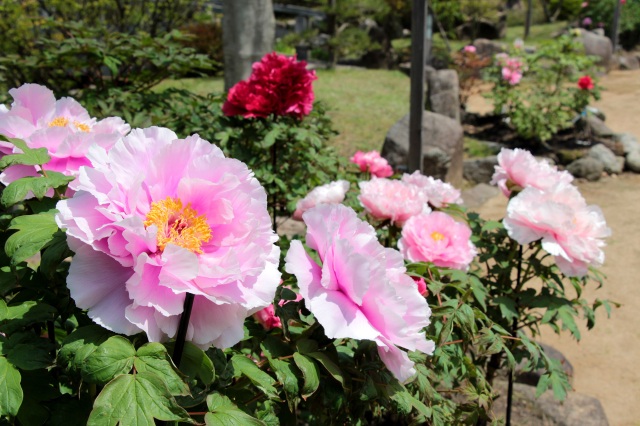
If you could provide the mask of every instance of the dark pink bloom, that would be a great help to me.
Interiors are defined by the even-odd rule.
[[[428,295],[428,291],[426,283],[424,279],[425,278],[412,276],[413,279],[417,286],[419,292],[422,296],[426,296]]]
[[[275,309],[273,303],[265,308],[255,313],[254,317],[266,330],[270,330],[274,328],[282,328],[282,324],[280,319],[275,313]]]
[[[592,23],[592,19],[589,17],[585,17],[582,21],[582,25],[585,27],[587,27],[591,25]]]
[[[593,80],[589,75],[585,75],[585,76],[580,77],[577,84],[580,89],[585,90],[591,90],[594,88],[594,84]]]
[[[229,91],[228,97],[222,108],[224,114],[228,116],[240,115],[246,118],[267,117],[272,114],[278,116],[290,116],[301,118],[311,113],[314,97],[312,82],[317,79],[314,71],[306,69],[306,62],[272,52],[264,56],[261,61],[254,64],[252,74],[249,79],[238,83]]]
[[[349,160],[359,166],[361,172],[369,172],[373,176],[382,178],[392,176],[393,174],[393,170],[385,158],[381,157],[380,153],[376,150],[367,152],[357,151]]]
[[[463,50],[466,53],[476,53],[477,50],[475,46],[473,45],[468,45],[464,47]]]

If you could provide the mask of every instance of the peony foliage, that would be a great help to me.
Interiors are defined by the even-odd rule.
[[[549,357],[535,340],[544,324],[580,339],[579,320],[593,328],[597,308],[616,306],[607,300],[587,301],[581,294],[586,286],[604,284],[597,267],[605,260],[602,250],[609,232],[600,210],[587,204],[567,176],[525,152],[504,150],[493,180],[510,200],[503,221],[486,221],[461,206],[460,192],[449,184],[420,174],[396,176],[377,154],[364,153],[369,162],[350,166],[346,160],[315,154],[325,149],[328,121],[322,110],[308,110],[312,96],[295,91],[294,99],[304,99],[302,109],[278,107],[266,116],[226,117],[219,103],[209,109],[216,137],[178,136],[171,128],[151,126],[130,130],[123,119],[114,117],[110,135],[100,134],[100,123],[70,97],[59,101],[43,86],[29,85],[13,90],[14,103],[0,111],[2,177],[15,167],[31,171],[8,182],[1,195],[0,236],[0,417],[15,424],[139,425],[157,422],[242,425],[405,423],[444,425],[498,421],[491,404],[499,396],[494,387],[499,370],[522,372],[543,369],[537,393],[550,389],[562,400],[571,386],[559,362]],[[307,228],[304,236],[278,236],[271,225],[294,212]],[[296,60],[271,56],[263,65],[304,70]],[[79,141],[81,149],[59,161],[71,141]],[[260,67],[256,79],[276,76]]]

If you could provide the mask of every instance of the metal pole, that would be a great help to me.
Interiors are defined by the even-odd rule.
[[[524,39],[526,40],[528,37],[530,33],[530,29],[532,21],[532,15],[533,7],[532,0],[528,0],[528,4],[527,9],[525,26]]]
[[[425,100],[425,73],[426,53],[425,49],[426,23],[426,0],[413,0],[412,20],[411,69],[410,76],[411,80],[410,87],[410,104],[409,137],[408,170],[411,172],[422,169],[422,125]]]
[[[618,38],[619,36],[619,21],[621,9],[622,4],[621,4],[620,0],[617,0],[615,9],[614,13],[612,31],[612,40],[613,50],[614,54],[617,51],[619,42]]]

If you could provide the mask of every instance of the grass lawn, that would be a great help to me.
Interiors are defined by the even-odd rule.
[[[553,23],[534,25],[530,28],[530,32],[529,36],[525,41],[525,45],[537,45],[546,40],[550,40],[551,36],[559,32],[567,27],[567,22],[563,21]],[[502,41],[510,44],[518,38],[524,39],[524,26],[513,26],[506,29],[506,37]]]
[[[341,69],[334,70],[317,70],[318,79],[314,83],[315,98],[324,102],[336,129],[340,134],[330,142],[345,156],[351,156],[355,150],[380,150],[387,132],[392,125],[409,111],[409,97],[410,79],[399,71],[355,69]],[[201,94],[222,91],[224,87],[222,78],[206,79],[167,80],[159,86],[159,90],[169,87],[183,88]]]

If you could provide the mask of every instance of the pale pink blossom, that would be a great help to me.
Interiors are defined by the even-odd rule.
[[[467,53],[476,53],[477,50],[475,46],[473,45],[466,45],[463,49],[464,52]]]
[[[393,174],[393,170],[385,158],[381,157],[380,153],[376,150],[367,152],[357,151],[349,160],[359,166],[361,172],[368,172],[373,176],[382,178],[392,176]]]
[[[9,91],[14,100],[8,112],[0,114],[0,134],[12,138],[18,138],[24,140],[29,148],[46,148],[51,159],[43,168],[70,176],[77,176],[79,168],[90,164],[87,155],[91,146],[97,145],[107,150],[113,146],[115,142],[130,131],[130,126],[118,117],[111,117],[98,121],[90,116],[86,110],[75,100],[67,97],[56,100],[52,91],[43,86],[35,84],[25,84]],[[0,182],[7,185],[17,179],[28,176],[37,176],[38,167],[34,166],[15,165],[7,168],[0,176]],[[0,154],[22,152],[8,142],[0,142]]]
[[[517,187],[523,188],[532,187],[542,190],[548,189],[562,183],[571,183],[574,177],[569,173],[565,171],[558,171],[556,167],[551,165],[545,161],[539,161],[527,150],[517,148],[513,150],[509,149],[502,149],[497,158],[498,164],[495,168],[495,172],[490,183],[499,186],[505,196],[510,197],[512,188]]]
[[[329,338],[349,338],[370,340],[376,343],[381,360],[398,379],[403,382],[415,374],[414,364],[401,348],[411,351],[418,350],[428,354],[433,353],[435,344],[427,339],[422,329],[428,325],[431,312],[425,298],[421,296],[414,281],[407,275],[402,256],[396,250],[384,247],[378,242],[375,230],[367,223],[359,219],[353,210],[343,205],[321,205],[305,212],[303,218],[307,226],[306,240],[309,247],[318,253],[320,265],[309,256],[299,241],[293,241],[285,260],[285,271],[295,275],[306,306],[314,315]]]
[[[461,192],[450,184],[434,178],[430,176],[426,176],[417,171],[412,174],[403,174],[402,181],[410,185],[418,187],[423,200],[435,208],[440,208],[448,206],[450,204],[462,204]]]
[[[539,240],[546,251],[553,255],[560,270],[567,276],[583,276],[587,274],[589,266],[600,266],[604,261],[604,254],[601,248],[605,245],[604,239],[612,233],[607,226],[601,210],[596,206],[589,206],[574,186],[567,183],[559,183],[544,191],[530,186],[510,200],[503,223],[511,238],[523,245]]]
[[[430,211],[423,199],[419,189],[415,185],[410,185],[398,180],[393,180],[382,178],[374,178],[369,181],[358,182],[361,192],[358,198],[361,204],[372,217],[378,220],[388,220],[395,224],[401,225],[412,216],[422,213],[424,211]]]
[[[98,146],[92,147],[88,156],[94,168],[80,168],[77,191],[72,198],[58,202],[56,220],[60,228],[65,228],[69,246],[75,253],[66,282],[78,308],[88,310],[88,315],[97,323],[113,331],[129,335],[144,331],[150,341],[162,341],[175,337],[187,292],[196,295],[186,338],[202,348],[212,345],[222,348],[230,347],[242,339],[244,318],[272,303],[280,278],[278,270],[279,252],[267,208],[267,193],[244,163],[225,157],[220,149],[195,135],[182,140],[167,128],[135,129],[108,151]]]
[[[298,201],[296,205],[296,209],[293,215],[293,219],[302,221],[302,213],[320,204],[338,204],[343,202],[346,194],[349,189],[349,182],[343,180],[339,180],[315,188],[306,195],[303,199]]]
[[[589,3],[587,2],[582,2],[581,4],[581,8],[587,8],[589,5]]]
[[[437,266],[463,270],[467,270],[470,264],[477,253],[476,248],[470,240],[471,230],[466,224],[457,222],[447,214],[440,212],[431,212],[412,217],[407,221],[402,230],[402,236],[398,242],[398,246],[401,252],[406,259],[413,262],[430,262]]]

